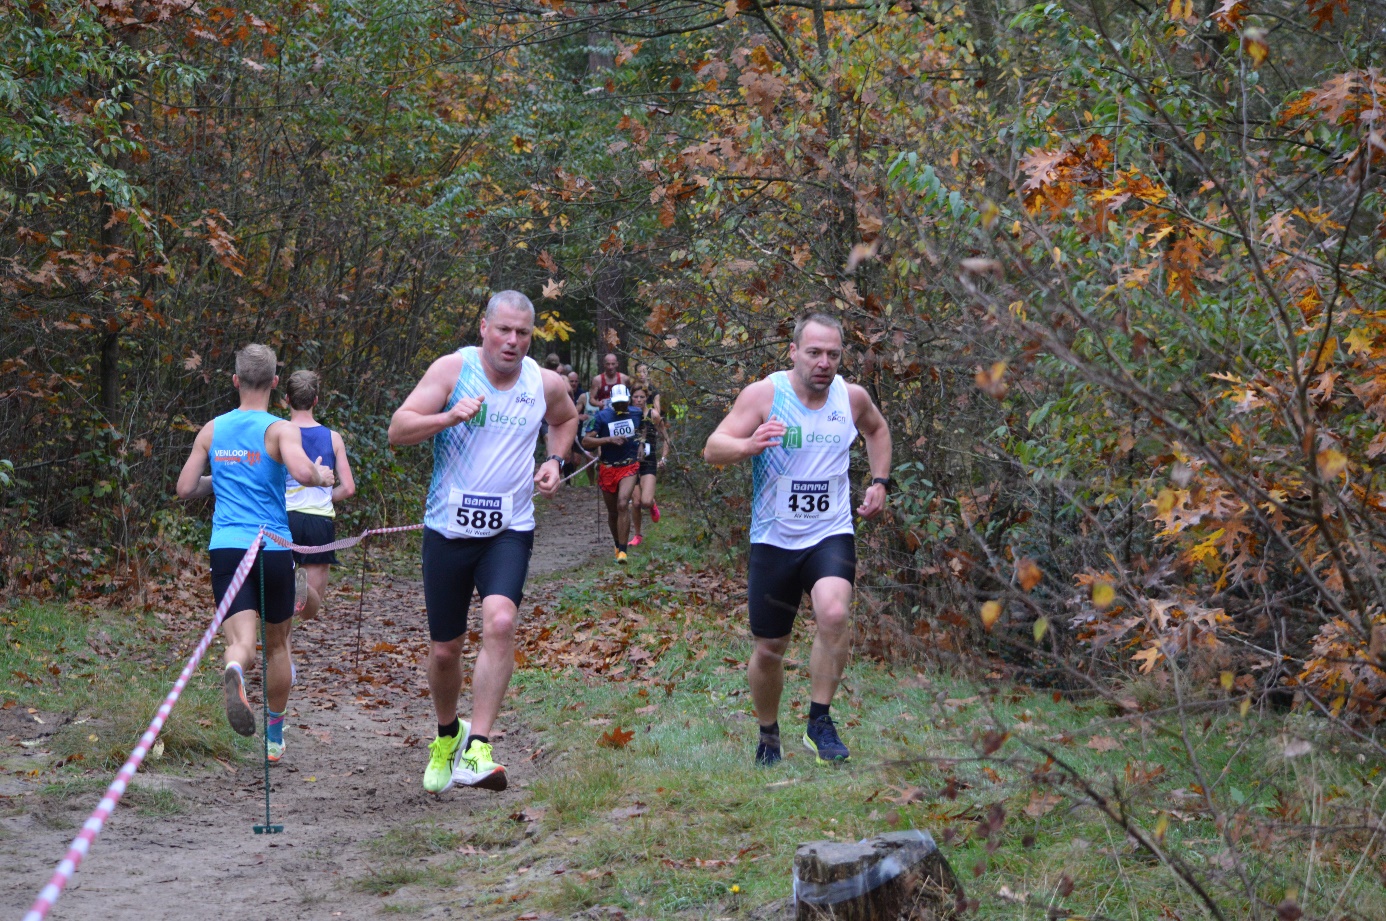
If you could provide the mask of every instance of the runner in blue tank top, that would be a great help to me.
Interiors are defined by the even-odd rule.
[[[515,625],[533,543],[533,491],[552,497],[561,485],[561,463],[577,432],[577,414],[565,380],[526,357],[533,335],[534,305],[518,291],[502,291],[491,297],[480,325],[481,346],[464,348],[436,360],[392,418],[388,434],[390,445],[412,445],[433,440],[434,467],[426,503],[422,564],[425,600],[431,643],[427,674],[438,726],[423,781],[425,791],[440,794],[455,783],[497,791],[508,785],[504,766],[493,761],[490,737],[514,667]],[[461,658],[472,594],[481,595],[482,640],[472,677],[472,720],[460,721],[457,704],[462,684]],[[536,467],[534,457],[541,420],[548,423],[545,461]]]
[[[289,527],[295,543],[307,546],[330,544],[335,541],[335,513],[337,504],[355,495],[355,485],[343,438],[340,434],[318,423],[313,412],[319,401],[321,383],[318,373],[308,370],[299,370],[290,375],[285,389],[290,407],[290,423],[299,428],[305,454],[311,457],[321,457],[323,464],[333,470],[338,482],[332,488],[304,485],[290,475],[286,479],[285,488]],[[294,553],[295,562],[306,583],[306,591],[299,593],[301,608],[295,610],[295,616],[307,620],[319,613],[326,594],[330,566],[337,564],[336,551],[308,554]]]
[[[748,677],[760,731],[755,763],[768,766],[781,760],[778,712],[784,681],[783,659],[803,592],[810,593],[817,628],[810,659],[811,698],[804,743],[820,762],[845,761],[850,757],[829,715],[829,706],[845,669],[850,637],[849,617],[856,565],[848,476],[850,446],[859,432],[864,438],[872,479],[856,512],[865,519],[875,517],[885,506],[891,461],[891,437],[885,420],[864,388],[846,383],[837,375],[843,352],[842,326],[835,318],[813,313],[797,322],[789,355],[794,367],[747,386],[738,396],[731,411],[707,441],[703,457],[718,466],[753,459],[753,485],[751,543],[748,572],[748,605],[754,648],[748,664]]]
[[[213,419],[200,430],[177,482],[176,491],[181,500],[216,496],[210,545],[213,593],[219,605],[230,586],[234,572],[262,528],[286,540],[290,538],[284,494],[285,470],[303,483],[329,487],[335,482],[332,470],[314,462],[304,453],[298,428],[268,413],[272,392],[278,382],[275,353],[265,345],[252,344],[237,352],[233,384],[240,393],[240,408]],[[279,761],[284,751],[282,723],[291,684],[288,641],[294,602],[293,571],[290,551],[265,539],[258,559],[232,604],[222,627],[226,644],[224,684],[228,722],[240,735],[253,735],[255,721],[244,691],[244,669],[255,662],[258,614],[266,619],[267,694],[270,717],[265,728],[270,761]],[[262,576],[265,611],[261,612]],[[203,474],[210,460],[211,475]]]

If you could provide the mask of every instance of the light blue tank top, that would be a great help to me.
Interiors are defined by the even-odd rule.
[[[286,472],[284,465],[272,459],[265,448],[265,432],[271,424],[282,420],[266,412],[238,409],[214,418],[210,457],[215,503],[212,535],[208,549],[244,549],[249,547],[262,526],[287,540],[291,539],[288,526],[284,488]],[[263,551],[277,551],[286,549],[266,540]]]

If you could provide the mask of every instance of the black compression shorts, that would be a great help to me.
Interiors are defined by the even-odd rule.
[[[288,551],[269,551],[262,548],[228,611],[228,617],[241,611],[252,610],[261,613],[261,592],[260,577],[263,565],[265,610],[263,614],[268,623],[277,624],[290,620],[293,614],[294,597],[293,555]],[[218,548],[211,550],[211,580],[215,601],[219,605],[231,584],[235,571],[245,555],[245,549]]]
[[[754,636],[769,639],[787,636],[791,631],[803,594],[811,591],[816,581],[828,577],[841,577],[854,584],[856,564],[854,535],[831,535],[812,547],[800,550],[789,550],[767,544],[753,543],[750,548],[748,580],[748,603],[751,631]]]
[[[431,639],[437,642],[448,642],[465,634],[468,610],[474,591],[483,598],[493,595],[504,595],[517,605],[521,603],[535,532],[507,530],[488,538],[449,538],[429,528],[424,529],[422,568],[425,599]]]
[[[324,545],[335,541],[335,520],[330,517],[305,513],[291,510],[287,513],[290,531],[294,543],[307,546]],[[338,562],[335,551],[303,554],[297,551],[292,551],[296,564],[325,564],[334,565]]]

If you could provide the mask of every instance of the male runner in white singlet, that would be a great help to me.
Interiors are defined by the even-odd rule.
[[[422,565],[426,607],[432,644],[427,676],[439,726],[423,781],[426,791],[440,794],[455,782],[491,790],[506,789],[505,767],[493,761],[489,738],[513,670],[515,623],[533,543],[534,522],[533,490],[550,497],[560,487],[562,455],[576,438],[577,418],[566,380],[526,356],[533,334],[534,308],[527,296],[515,291],[503,291],[491,297],[480,325],[481,347],[466,347],[435,361],[392,419],[388,437],[391,445],[412,445],[433,438],[434,468],[426,503]],[[469,606],[474,590],[481,596],[482,641],[472,680],[472,720],[464,723],[457,717],[462,678],[460,662]],[[546,460],[536,468],[534,454],[541,420],[548,423]]]
[[[755,642],[747,673],[761,734],[754,761],[765,766],[781,760],[778,712],[784,682],[783,659],[803,592],[810,593],[817,628],[810,659],[811,698],[804,743],[820,762],[845,761],[850,757],[828,712],[849,652],[849,618],[856,564],[848,475],[850,446],[859,432],[864,438],[872,480],[856,513],[865,518],[875,517],[885,506],[891,461],[891,437],[885,420],[864,388],[846,383],[837,374],[843,351],[842,326],[835,318],[813,313],[797,322],[789,355],[794,367],[749,385],[739,394],[731,411],[707,441],[704,459],[719,466],[753,458],[753,489],[748,586],[750,626]]]

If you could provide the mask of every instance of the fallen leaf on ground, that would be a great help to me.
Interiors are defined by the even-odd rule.
[[[623,730],[619,725],[600,737],[598,743],[599,747],[618,749],[625,748],[634,737],[634,732]]]
[[[1122,748],[1121,743],[1114,739],[1108,736],[1095,736],[1088,742],[1086,747],[1101,752],[1113,751]]]

